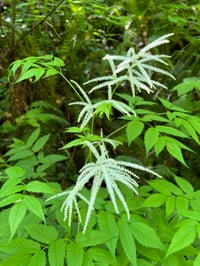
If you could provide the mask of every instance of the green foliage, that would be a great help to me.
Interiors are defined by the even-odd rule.
[[[7,69],[11,62],[8,76],[12,84],[8,85],[4,78],[0,78],[0,136],[2,140],[0,146],[0,265],[47,265],[120,266],[199,265],[200,208],[199,201],[200,194],[198,180],[200,162],[198,156],[200,127],[199,110],[199,42],[197,37],[199,33],[199,5],[194,1],[182,3],[165,0],[158,4],[154,1],[56,1],[43,2],[39,1],[22,3],[10,0],[5,13],[3,1],[1,9],[1,28],[0,45],[4,48],[0,55],[0,74],[7,75],[2,69]],[[170,45],[161,46],[171,34],[161,35],[174,31]],[[167,179],[151,180],[149,174],[166,177]],[[68,125],[65,136],[61,135],[59,127]],[[174,69],[172,74],[166,68],[167,64]],[[57,151],[61,146],[67,157]],[[142,170],[140,177],[145,177],[138,180],[138,170]],[[23,111],[17,112],[21,104]],[[176,76],[176,81],[168,79]]]

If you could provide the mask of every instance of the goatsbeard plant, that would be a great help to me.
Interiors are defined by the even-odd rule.
[[[118,55],[106,55],[103,60],[108,60],[112,74],[90,80],[84,84],[99,83],[93,87],[88,94],[74,81],[69,82],[72,86],[77,88],[81,101],[72,103],[72,105],[76,104],[83,107],[78,116],[78,121],[80,124],[80,132],[91,124],[93,129],[95,117],[104,115],[108,118],[110,117],[112,108],[116,109],[121,114],[129,117],[136,116],[136,112],[127,104],[114,98],[117,90],[119,91],[122,83],[129,84],[132,97],[134,97],[143,90],[149,93],[153,93],[157,87],[166,88],[166,86],[152,78],[154,72],[159,73],[174,78],[170,73],[163,69],[153,65],[152,63],[168,65],[163,59],[167,58],[167,55],[154,55],[149,51],[153,48],[168,42],[167,38],[173,34],[167,34],[157,39],[143,48],[137,54],[133,48],[129,49],[126,55],[122,56]],[[72,221],[73,209],[77,212],[80,223],[82,220],[78,204],[78,198],[84,201],[88,204],[88,208],[82,232],[86,231],[94,206],[97,194],[104,182],[116,213],[120,213],[117,203],[116,198],[118,198],[125,210],[129,220],[130,216],[129,209],[124,196],[118,185],[120,183],[127,187],[136,194],[138,185],[136,180],[140,177],[133,172],[133,169],[144,171],[159,177],[160,175],[146,167],[133,163],[114,159],[109,157],[109,153],[107,148],[107,144],[111,144],[114,150],[119,143],[115,140],[103,137],[101,132],[101,136],[92,139],[81,137],[79,139],[64,146],[65,149],[76,145],[80,145],[88,149],[93,159],[81,168],[76,183],[73,188],[53,196],[47,200],[50,200],[62,196],[67,196],[62,205],[64,213],[64,220],[68,219],[69,227]],[[107,99],[93,102],[89,95],[98,89],[105,89],[107,92]],[[89,200],[80,192],[86,184],[92,180],[91,191]]]
[[[130,97],[135,98],[136,94],[144,91],[149,94],[152,93],[159,87],[167,89],[165,85],[153,79],[153,74],[155,73],[174,78],[169,72],[157,66],[159,64],[167,65],[164,59],[168,58],[168,55],[152,55],[151,50],[156,47],[169,42],[167,38],[173,34],[167,34],[155,40],[136,53],[133,47],[127,51],[126,55],[106,55],[103,59],[108,61],[112,74],[90,80],[84,84],[89,86],[96,82],[97,84],[92,87],[88,93],[78,84],[74,81],[69,81],[62,73],[61,68],[65,63],[59,58],[49,55],[37,57],[30,57],[23,60],[18,60],[11,64],[9,72],[9,77],[15,77],[20,73],[16,82],[31,78],[36,82],[41,78],[45,78],[59,73],[66,81],[78,96],[81,100],[70,104],[82,107],[78,116],[78,123],[80,123],[80,127],[72,127],[67,129],[67,132],[76,133],[79,137],[62,147],[66,149],[79,145],[85,148],[89,149],[90,159],[80,170],[76,183],[72,189],[57,194],[48,199],[49,200],[62,196],[67,196],[62,205],[64,213],[64,218],[71,226],[73,211],[77,212],[79,221],[82,222],[79,206],[78,198],[89,204],[83,228],[83,232],[85,232],[94,209],[97,194],[103,183],[106,187],[116,213],[120,213],[117,203],[117,198],[121,203],[125,210],[129,219],[130,215],[127,203],[119,185],[120,183],[128,188],[133,192],[137,194],[137,179],[140,177],[134,173],[133,169],[144,171],[157,177],[161,177],[160,175],[146,167],[133,163],[121,160],[116,160],[110,157],[107,145],[111,145],[114,150],[120,142],[110,138],[115,132],[110,133],[108,137],[103,137],[102,130],[99,136],[93,134],[94,125],[96,117],[101,118],[105,116],[109,120],[113,108],[123,116],[131,118],[136,116],[136,110],[126,103],[116,99],[117,93],[125,86],[130,88]],[[102,100],[93,100],[89,95],[102,88],[107,95],[107,98]],[[82,194],[82,190],[88,182],[92,183],[90,193],[89,199]],[[88,134],[88,127],[90,129]]]

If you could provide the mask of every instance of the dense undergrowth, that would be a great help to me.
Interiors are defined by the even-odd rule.
[[[175,266],[200,264],[200,220],[199,153],[200,113],[199,94],[200,90],[199,65],[199,18],[200,6],[194,1],[176,2],[138,1],[54,1],[20,2],[11,0],[7,2],[1,2],[1,30],[0,45],[5,48],[0,52],[1,63],[0,68],[0,168],[0,265],[49,265],[54,266],[70,265],[102,265]]]

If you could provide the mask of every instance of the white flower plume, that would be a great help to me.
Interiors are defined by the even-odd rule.
[[[116,198],[118,198],[122,204],[126,212],[129,220],[130,216],[129,209],[123,194],[119,188],[118,183],[121,183],[137,194],[138,183],[134,180],[140,178],[136,174],[128,169],[135,169],[145,171],[158,177],[162,177],[161,176],[148,168],[144,167],[140,165],[128,162],[122,161],[118,161],[108,156],[108,152],[105,145],[103,141],[99,141],[98,146],[94,145],[98,142],[92,143],[86,140],[84,144],[89,148],[89,149],[94,156],[96,161],[85,164],[79,172],[79,175],[75,185],[72,190],[60,193],[48,199],[48,200],[65,195],[67,196],[62,206],[62,210],[64,210],[64,220],[68,219],[69,227],[72,221],[73,207],[77,213],[79,221],[82,222],[77,200],[77,196],[88,204],[88,208],[83,228],[83,232],[85,232],[87,228],[94,206],[97,194],[100,189],[103,182],[105,183],[108,193],[115,209],[116,213],[119,213],[118,204],[117,206]],[[88,181],[91,181],[92,178],[92,184],[90,198],[89,200],[84,197],[80,192]]]
[[[128,50],[126,56],[112,55],[106,55],[103,60],[107,60],[110,66],[112,71],[112,75],[103,77],[95,78],[84,83],[87,84],[94,82],[98,82],[98,85],[94,86],[90,91],[90,93],[96,90],[100,89],[104,87],[110,87],[116,86],[123,82],[129,82],[133,98],[135,96],[137,91],[145,90],[148,94],[149,93],[153,92],[156,87],[162,87],[166,89],[165,85],[154,80],[151,77],[153,72],[168,76],[174,79],[173,75],[159,67],[152,66],[152,62],[159,63],[166,65],[168,64],[162,59],[169,57],[168,55],[152,55],[150,51],[153,48],[169,42],[167,38],[174,34],[173,33],[167,34],[157,39],[149,44],[143,48],[137,53],[135,51],[132,47]],[[151,62],[151,64],[148,63]]]

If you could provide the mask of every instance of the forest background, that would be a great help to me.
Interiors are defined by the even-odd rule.
[[[159,1],[153,0],[89,1],[36,1],[0,0],[0,174],[0,265],[49,265],[54,266],[70,265],[136,265],[140,266],[157,265],[173,266],[188,265],[200,265],[200,187],[199,183],[200,171],[199,141],[200,129],[200,45],[200,4],[195,1]],[[103,104],[98,110],[95,122],[92,120],[90,129],[83,130],[77,122],[81,107],[69,103],[80,100],[73,80],[82,87],[84,83],[97,77],[109,75],[108,63],[103,58],[107,55],[125,55],[132,46],[137,52],[160,37],[171,33],[170,42],[153,48],[152,54],[167,54],[166,65],[163,70],[168,72],[176,78],[174,79],[156,70],[150,77],[165,85],[168,89],[158,88],[152,93],[148,93],[144,90],[134,98],[129,96],[130,84],[121,84],[124,94],[116,94],[119,100],[135,110],[137,117],[128,118],[119,114],[119,110]],[[108,196],[105,184],[100,189],[85,234],[82,230],[85,224],[79,223],[76,212],[72,212],[72,224],[64,220],[64,214],[60,209],[65,196],[46,201],[55,194],[74,186],[81,168],[91,159],[82,141],[99,141],[101,130],[105,137],[111,137],[122,144],[113,149],[111,144],[108,148],[112,158],[147,167],[162,177],[158,178],[146,172],[138,173],[138,196],[126,187],[120,187],[130,212],[130,219],[127,219],[122,200],[117,201],[121,213],[117,215]],[[44,78],[41,61],[49,64],[54,70]],[[80,199],[79,208],[82,217],[87,216],[87,203]],[[94,102],[104,99],[105,90],[96,90]],[[89,199],[92,185],[91,179],[87,184],[83,193]],[[27,62],[28,66],[22,76],[21,67]],[[87,94],[91,88],[90,84],[83,88]]]

